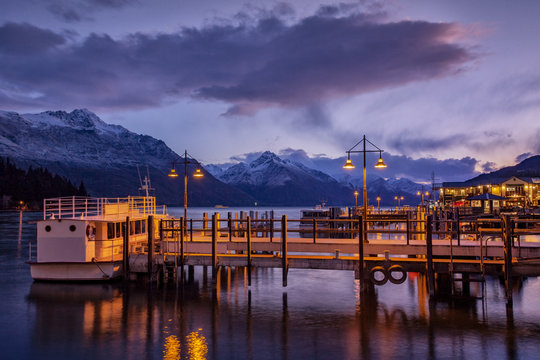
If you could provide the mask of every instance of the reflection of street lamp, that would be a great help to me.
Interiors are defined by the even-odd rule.
[[[366,152],[379,152],[379,159],[375,167],[378,168],[386,168],[386,164],[382,161],[382,154],[383,150],[379,148],[367,139],[366,139],[365,134],[362,139],[350,149],[346,152],[348,156],[345,164],[342,168],[349,169],[354,169],[355,167],[352,163],[350,156],[351,153],[363,153],[363,208],[364,220],[367,215],[367,196],[366,173]],[[366,150],[366,143],[370,144],[378,150]],[[363,150],[353,150],[361,143],[363,143]]]
[[[184,229],[186,228],[185,226],[187,223],[187,182],[188,178],[187,173],[187,164],[195,164],[200,166],[199,162],[190,156],[188,154],[186,149],[183,159],[180,157],[173,161],[171,170],[168,176],[174,178],[179,177],[175,170],[175,165],[183,163],[184,165]],[[198,167],[192,177],[199,178],[204,177],[204,175]]]
[[[379,196],[378,195],[376,199],[377,201],[377,205],[378,203],[377,208],[378,212],[380,212],[380,203],[381,197]]]
[[[358,206],[357,201],[359,193],[356,189],[354,192],[355,202],[355,208],[359,207]]]

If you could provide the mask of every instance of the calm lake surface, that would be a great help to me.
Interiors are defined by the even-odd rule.
[[[209,269],[195,268],[194,281],[183,285],[150,286],[143,283],[81,284],[33,283],[27,263],[29,241],[35,243],[35,226],[32,221],[39,220],[42,214],[25,212],[19,233],[19,212],[0,212],[0,335],[0,359],[391,359],[399,358],[408,359],[540,359],[540,279],[529,278],[517,284],[515,289],[513,310],[507,310],[504,289],[498,278],[487,278],[484,301],[476,298],[482,295],[481,284],[471,283],[470,296],[451,299],[443,296],[430,304],[424,286],[425,279],[413,274],[401,285],[388,284],[375,288],[374,295],[358,297],[358,284],[351,271],[289,270],[288,287],[281,287],[281,269],[259,269],[253,274],[252,286],[248,289],[245,269],[222,269],[214,283]],[[286,213],[290,218],[299,218],[299,208],[275,209],[276,216]],[[213,213],[215,209],[190,209],[190,216],[200,217],[204,212]],[[222,209],[220,213],[235,212],[241,209]],[[179,216],[183,209],[170,209]]]

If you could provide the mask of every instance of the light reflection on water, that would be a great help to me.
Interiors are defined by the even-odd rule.
[[[505,306],[504,288],[496,278],[487,279],[485,301],[476,298],[482,295],[482,284],[473,283],[468,290],[458,285],[457,293],[464,295],[453,299],[443,294],[451,291],[443,282],[438,284],[440,297],[430,304],[425,288],[425,277],[411,273],[406,282],[400,285],[389,284],[377,288],[368,296],[359,296],[359,285],[351,272],[290,269],[287,289],[281,286],[281,271],[277,269],[256,269],[252,275],[252,287],[247,286],[246,268],[222,268],[213,280],[210,269],[197,268],[191,273],[186,269],[186,284],[177,286],[150,286],[144,283],[82,284],[32,283],[27,265],[18,256],[18,213],[10,216],[0,213],[0,265],[3,275],[0,289],[4,310],[0,315],[0,340],[3,345],[2,358],[109,359],[286,359],[433,358],[538,358],[540,342],[540,282],[538,277],[515,283],[513,311]],[[22,230],[22,249],[27,248],[28,240],[36,237],[31,224],[25,223]]]

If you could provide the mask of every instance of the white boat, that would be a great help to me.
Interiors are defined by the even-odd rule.
[[[168,217],[166,206],[156,206],[155,197],[145,196],[115,198],[65,197],[45,199],[43,209],[43,220],[37,221],[37,255],[34,261],[29,261],[33,280],[62,281],[85,281],[108,280],[119,277],[122,273],[122,264],[124,257],[124,236],[127,240],[128,254],[145,252],[148,242],[149,219],[153,219],[153,238],[159,238],[159,220]]]

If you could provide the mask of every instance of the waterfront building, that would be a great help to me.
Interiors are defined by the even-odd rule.
[[[500,179],[471,180],[464,182],[443,182],[439,192],[439,198],[442,204],[446,206],[462,206],[466,205],[471,206],[478,205],[479,200],[475,200],[474,197],[484,194],[490,194],[494,195],[491,205],[492,208],[507,207],[517,207],[540,206],[540,178],[522,177],[511,176],[513,177]],[[495,196],[505,198],[503,199],[495,198]]]

